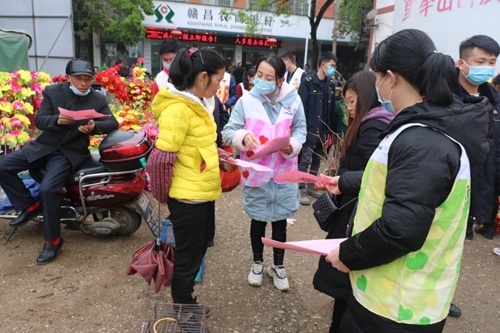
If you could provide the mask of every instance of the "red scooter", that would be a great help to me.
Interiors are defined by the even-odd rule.
[[[61,203],[61,223],[66,224],[66,229],[80,230],[87,234],[128,236],[134,233],[139,227],[143,217],[153,233],[158,236],[158,214],[152,207],[147,196],[143,193],[145,182],[140,173],[146,166],[146,160],[154,146],[144,131],[124,131],[118,130],[110,133],[104,138],[99,147],[99,154],[94,154],[84,163],[67,179],[65,187],[60,191]],[[42,169],[29,170],[32,179],[40,183],[46,170]],[[13,229],[5,238],[5,243],[11,238],[16,229]],[[15,218],[15,215],[1,215],[0,218]],[[39,215],[34,220],[43,223],[43,217]]]

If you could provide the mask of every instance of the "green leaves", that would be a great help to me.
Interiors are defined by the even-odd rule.
[[[339,33],[345,33],[350,35],[355,44],[358,43],[357,47],[363,46],[358,42],[360,35],[362,26],[365,19],[366,14],[373,6],[373,0],[345,0],[340,3],[339,8],[338,16],[339,20]]]
[[[135,37],[143,35],[145,31],[142,22],[144,19],[144,14],[149,15],[154,15],[154,5],[153,0],[73,0],[73,6],[75,33],[79,31],[84,31],[88,33],[94,32],[104,34],[113,35],[126,44],[135,45]]]

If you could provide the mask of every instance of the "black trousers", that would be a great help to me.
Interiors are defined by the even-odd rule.
[[[265,236],[265,231],[267,222],[260,221],[252,219],[251,221],[250,234],[252,249],[253,253],[254,261],[263,261],[263,251],[264,245],[262,242],[261,238]],[[282,242],[286,242],[286,231],[287,224],[286,220],[278,220],[280,221],[271,222],[272,228],[272,239],[278,241]],[[273,248],[273,254],[274,266],[283,265],[285,249]]]
[[[35,203],[29,191],[17,174],[22,171],[29,169],[34,169],[46,166],[46,173],[40,185],[40,200],[43,210],[44,232],[46,241],[56,239],[60,234],[61,203],[59,193],[65,182],[72,172],[72,166],[70,161],[60,152],[55,152],[35,161],[29,163],[23,151],[19,150],[6,156],[0,160],[0,184],[16,211],[20,211],[29,207]]]
[[[168,206],[170,213],[170,219],[173,225],[173,229],[176,245],[174,274],[171,288],[171,292],[174,303],[192,304],[196,303],[196,299],[192,295],[194,288],[195,279],[207,249],[209,224],[210,226],[215,218],[215,206],[214,201],[198,204],[190,204],[184,203],[172,198],[168,198]]]

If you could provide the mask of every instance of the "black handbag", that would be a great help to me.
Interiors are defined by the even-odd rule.
[[[332,222],[333,222],[336,214],[342,209],[357,199],[357,197],[355,197],[339,208],[338,208],[333,199],[329,193],[325,193],[321,195],[321,197],[311,206],[314,210],[314,215],[321,229],[328,232],[330,231]]]

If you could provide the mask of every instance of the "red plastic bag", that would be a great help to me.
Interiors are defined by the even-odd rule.
[[[239,167],[238,169],[237,167],[234,171],[230,172],[223,171],[222,169],[220,170],[221,184],[222,192],[229,192],[236,188],[240,183],[241,179],[241,175]],[[233,153],[233,151],[231,147],[224,147],[223,149],[228,152]]]

